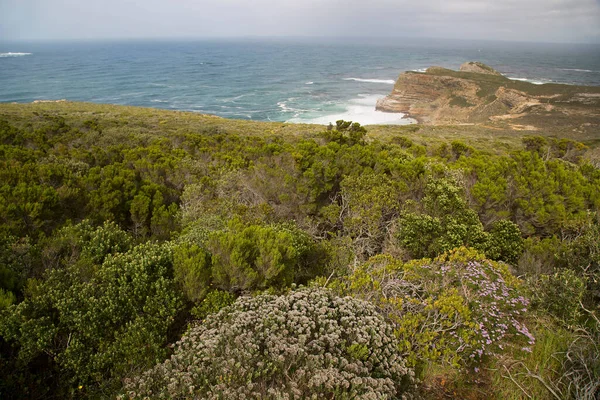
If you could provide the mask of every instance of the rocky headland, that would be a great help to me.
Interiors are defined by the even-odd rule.
[[[405,113],[408,117],[416,119],[419,123],[428,125],[489,123],[498,122],[508,124],[512,129],[527,130],[537,130],[545,127],[551,119],[554,125],[568,125],[576,129],[597,129],[600,125],[600,87],[578,86],[552,83],[540,85],[527,82],[508,79],[493,68],[478,62],[467,62],[456,71],[440,67],[430,67],[424,72],[405,72],[400,75],[391,94],[378,101],[376,108],[380,111]]]

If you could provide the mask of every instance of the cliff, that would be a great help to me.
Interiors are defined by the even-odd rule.
[[[432,124],[480,123],[491,121],[505,121],[509,120],[519,126],[516,120],[526,120],[526,126],[534,130],[545,125],[539,118],[558,117],[574,117],[586,119],[583,123],[600,126],[600,87],[591,87],[557,84],[536,85],[528,82],[510,80],[489,66],[478,62],[469,62],[462,65],[459,72],[439,67],[431,67],[423,73],[409,71],[400,75],[391,94],[377,102],[377,110],[387,112],[401,112],[423,124]]]

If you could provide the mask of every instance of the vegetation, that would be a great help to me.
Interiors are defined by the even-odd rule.
[[[420,398],[593,399],[600,395],[600,364],[597,345],[600,332],[600,166],[597,143],[585,137],[519,136],[515,132],[490,136],[477,127],[365,127],[342,121],[327,127],[232,121],[198,114],[74,103],[44,103],[32,105],[0,105],[0,395],[4,398],[188,398],[321,398]]]
[[[269,399],[292,398],[383,398],[400,397],[412,384],[411,373],[400,356],[397,342],[390,327],[371,304],[356,299],[336,297],[324,289],[301,289],[282,296],[262,295],[252,298],[241,298],[233,305],[207,318],[203,323],[193,326],[177,345],[174,356],[125,384],[126,394],[120,398],[184,398],[192,393],[202,398],[262,398]]]

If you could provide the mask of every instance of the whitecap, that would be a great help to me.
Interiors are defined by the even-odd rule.
[[[352,78],[344,78],[344,80],[371,83],[391,84],[395,84],[395,80],[391,79],[370,79],[356,78],[350,77]]]
[[[168,103],[169,101],[157,99],[153,99],[152,101],[151,99],[151,102],[158,103]]]
[[[288,107],[286,101],[280,101],[282,102],[278,102],[277,105],[283,112],[291,112],[292,110],[292,109]]]
[[[600,71],[597,71],[585,69],[569,68],[561,68],[561,70],[566,71],[584,72],[589,73],[600,72]]]
[[[291,107],[287,103],[296,99],[294,98],[290,98],[286,100],[278,102],[277,105],[281,110],[281,112],[290,113],[294,113],[294,116],[298,115],[302,112],[307,112],[311,110],[309,110]]]
[[[310,82],[306,82],[305,85],[311,85],[315,83],[312,81],[308,81]]]
[[[303,116],[294,117],[285,122],[292,123],[306,123],[327,125],[341,119],[348,121],[358,122],[362,125],[405,125],[417,122],[409,118],[405,118],[405,114],[399,113],[387,113],[375,110],[376,102],[382,96],[376,95],[359,95],[360,97],[351,100],[344,106],[345,110],[340,112],[326,115],[316,116],[308,113]]]
[[[28,53],[12,52],[8,52],[6,53],[0,53],[0,57],[19,57],[23,56],[32,55],[32,53]]]
[[[427,70],[427,68],[420,68],[411,70],[413,72],[425,73]]]
[[[560,68],[561,71],[570,71],[577,72],[596,73],[600,73],[600,71],[596,71],[589,69],[571,68]]]

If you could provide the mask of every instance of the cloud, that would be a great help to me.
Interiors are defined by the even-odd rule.
[[[135,37],[222,37],[245,36],[378,36],[385,37],[419,36],[451,38],[573,42],[585,41],[600,42],[600,0],[395,0],[319,0],[171,0],[105,0],[96,2],[76,0],[0,0],[0,37],[8,39],[79,39]]]

